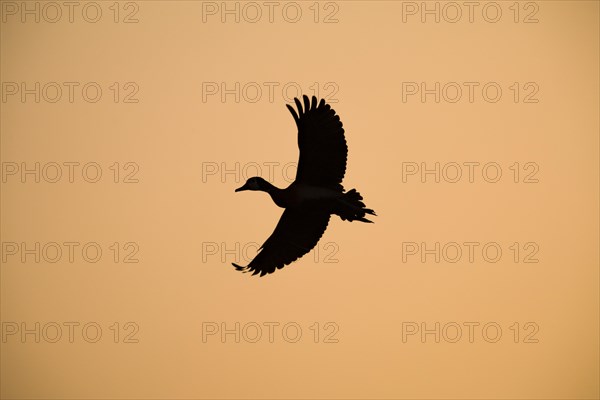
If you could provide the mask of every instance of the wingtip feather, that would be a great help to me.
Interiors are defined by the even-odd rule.
[[[303,113],[303,111],[302,104],[298,98],[294,98],[294,101],[298,109],[298,110],[300,117]]]
[[[243,273],[248,272],[248,267],[246,266],[241,266],[235,263],[232,263],[232,264],[235,268],[238,271],[245,272]]]
[[[288,104],[286,104],[286,106],[292,115],[295,121],[298,122],[299,118],[299,117],[296,111],[293,107]]]
[[[303,95],[304,106],[305,112],[307,112],[309,111],[311,107],[310,106],[310,101],[308,97],[309,96]]]

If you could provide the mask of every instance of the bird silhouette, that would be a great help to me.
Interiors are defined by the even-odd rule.
[[[315,247],[326,229],[332,214],[337,215],[343,220],[371,223],[365,216],[367,214],[376,215],[373,210],[366,208],[361,195],[355,189],[345,192],[341,183],[345,174],[348,150],[344,134],[343,126],[338,115],[322,98],[317,105],[317,99],[314,95],[311,102],[307,96],[303,96],[304,109],[299,99],[294,99],[298,112],[291,105],[286,105],[293,117],[298,129],[298,143],[300,154],[295,181],[284,189],[279,189],[260,177],[252,177],[234,192],[249,190],[267,192],[276,205],[285,209],[274,231],[259,249],[259,253],[247,266],[233,265],[237,270],[262,276],[280,269],[301,257]]]

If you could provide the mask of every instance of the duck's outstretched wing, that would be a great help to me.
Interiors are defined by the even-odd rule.
[[[303,96],[304,109],[299,99],[294,99],[298,112],[291,105],[286,105],[293,116],[298,128],[298,142],[300,153],[296,178],[297,182],[343,190],[341,183],[345,174],[348,151],[341,120],[331,107],[322,98],[317,106],[317,98],[313,96],[310,103],[308,96]]]
[[[249,265],[244,267],[233,263],[234,267],[240,271],[263,275],[272,273],[308,253],[319,241],[327,227],[330,217],[329,213],[314,208],[303,207],[285,209],[274,231],[261,247],[259,252]]]

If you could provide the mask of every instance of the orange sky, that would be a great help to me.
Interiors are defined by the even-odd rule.
[[[28,2],[29,14],[19,2],[3,2],[0,45],[2,93],[0,118],[2,175],[1,396],[8,398],[593,398],[599,397],[598,298],[598,86],[598,3],[590,1],[502,2],[470,8],[448,3],[427,3],[434,14],[425,13],[420,2],[343,2],[251,3],[195,2],[145,1],[92,6],[69,8]],[[263,192],[233,193],[249,176],[260,175],[282,188],[292,181],[298,156],[295,124],[285,105],[297,92],[326,98],[343,120],[349,150],[345,189],[357,188],[377,214],[374,224],[346,223],[335,217],[314,252],[271,276],[259,278],[236,272],[230,262],[247,263],[275,227],[281,212]]]

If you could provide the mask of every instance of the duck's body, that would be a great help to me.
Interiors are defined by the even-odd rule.
[[[269,194],[276,205],[285,210],[274,232],[261,247],[259,253],[248,266],[244,267],[233,264],[237,269],[245,272],[251,271],[255,274],[265,275],[294,261],[304,255],[314,247],[326,229],[331,215],[338,215],[342,220],[368,222],[373,222],[365,218],[366,214],[375,215],[374,211],[365,207],[361,196],[355,189],[345,192],[341,183],[346,170],[347,148],[341,121],[334,111],[322,99],[317,107],[317,99],[313,96],[311,105],[308,97],[304,96],[304,112],[300,100],[294,99],[298,109],[298,114],[291,106],[287,106],[294,117],[298,128],[298,141],[300,149],[300,157],[296,180],[285,189],[280,189],[259,177],[250,178],[238,191],[248,190],[263,191]]]

